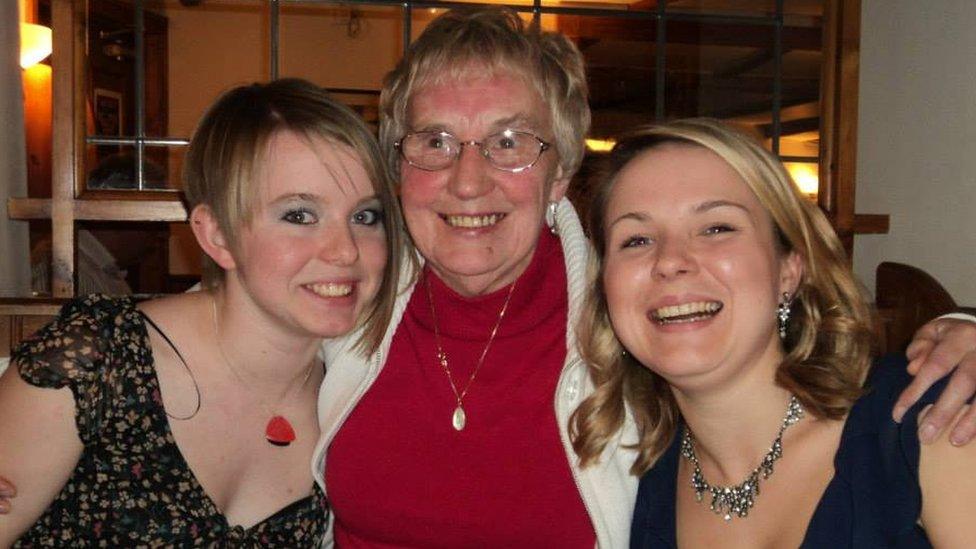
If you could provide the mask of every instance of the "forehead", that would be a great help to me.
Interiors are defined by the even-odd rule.
[[[257,180],[262,196],[268,198],[289,194],[302,194],[317,195],[330,198],[349,197],[357,199],[374,193],[373,184],[359,156],[353,148],[319,136],[308,136],[285,130],[277,132],[270,137],[263,160],[263,168]]]
[[[515,122],[540,131],[549,130],[550,123],[548,110],[536,88],[522,75],[510,70],[471,66],[461,70],[447,70],[430,76],[414,91],[408,105],[408,124],[414,129],[426,127],[441,127],[448,130],[459,131]]]
[[[620,171],[615,179],[608,206],[610,212],[641,209],[653,209],[670,211],[712,200],[725,200],[741,204],[751,211],[762,210],[760,203],[750,188],[727,162],[715,153],[697,145],[683,144],[665,144],[639,154]]]

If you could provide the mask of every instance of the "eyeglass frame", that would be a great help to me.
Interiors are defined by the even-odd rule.
[[[431,172],[444,170],[449,168],[457,162],[464,150],[465,146],[476,145],[481,156],[486,159],[493,168],[509,173],[520,173],[530,168],[536,164],[544,152],[552,148],[552,143],[545,141],[537,135],[527,131],[506,129],[488,135],[480,140],[469,140],[463,141],[450,132],[430,130],[409,132],[393,143],[394,147],[408,164],[418,169]],[[458,142],[458,149],[452,160],[442,168],[426,168],[412,162],[406,155],[402,146],[402,142],[409,137],[420,134],[431,134],[439,136],[452,138]],[[530,136],[539,143],[539,150],[537,156],[526,166],[515,168],[506,168],[496,165],[492,159],[490,152],[484,143],[488,138],[507,133],[515,133]]]

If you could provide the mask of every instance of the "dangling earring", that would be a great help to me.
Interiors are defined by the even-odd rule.
[[[558,223],[556,217],[556,212],[558,205],[558,203],[554,201],[550,201],[547,206],[545,217],[545,221],[553,235],[558,235],[559,233]]]
[[[785,340],[788,322],[791,312],[791,301],[789,293],[784,292],[782,295],[782,299],[777,308],[777,313],[779,324],[779,334],[781,339]]]

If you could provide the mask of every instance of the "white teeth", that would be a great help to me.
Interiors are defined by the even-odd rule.
[[[491,226],[495,224],[503,218],[504,214],[491,214],[480,216],[454,215],[445,216],[448,224],[455,227],[468,228],[479,228]]]
[[[351,284],[329,283],[308,284],[306,287],[316,294],[323,297],[342,297],[350,294],[353,288]]]
[[[721,302],[711,301],[702,301],[685,303],[679,305],[667,306],[656,309],[651,313],[654,319],[662,323],[669,323],[690,322],[703,319],[716,314],[722,307]]]

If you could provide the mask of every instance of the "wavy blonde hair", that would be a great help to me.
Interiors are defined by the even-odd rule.
[[[650,150],[668,145],[699,146],[721,157],[749,187],[772,219],[780,253],[797,252],[805,268],[793,300],[793,312],[784,342],[785,358],[776,373],[776,383],[794,393],[808,412],[819,418],[841,419],[861,394],[861,387],[870,364],[873,340],[873,314],[865,293],[853,275],[842,244],[820,209],[801,195],[780,161],[752,138],[715,119],[688,119],[638,129],[620,139],[596,178],[597,186],[590,214],[590,232],[596,251],[590,265],[591,287],[578,328],[581,351],[597,389],[573,413],[570,422],[571,441],[584,466],[595,462],[623,425],[626,413],[632,414],[638,431],[637,457],[630,471],[637,476],[645,473],[674,437],[680,414],[667,382],[626,354],[613,333],[602,286],[606,208],[618,174],[631,161]]]

